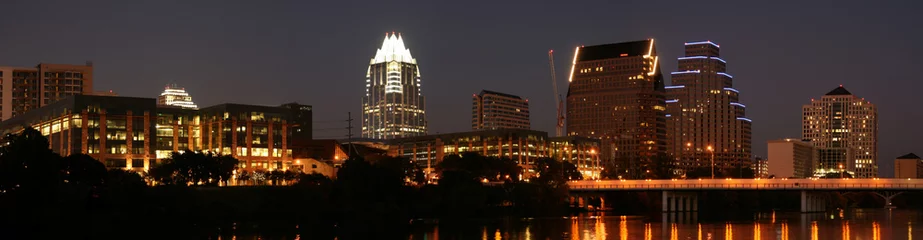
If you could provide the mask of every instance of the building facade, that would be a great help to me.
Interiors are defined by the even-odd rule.
[[[427,126],[425,114],[425,100],[421,90],[421,77],[419,67],[409,51],[405,46],[402,37],[393,33],[390,36],[386,35],[382,46],[371,60],[366,77],[366,92],[362,99],[362,134],[363,138],[388,139],[426,135],[427,131]]]
[[[918,156],[912,153],[910,153],[899,157],[895,160],[894,169],[895,172],[894,175],[895,178],[923,178],[923,160]]]
[[[710,41],[685,43],[685,56],[678,58],[678,71],[671,73],[672,85],[666,87],[667,97],[666,103],[667,113],[667,142],[669,153],[676,163],[675,168],[680,173],[692,171],[697,168],[709,167],[714,162],[717,171],[746,167],[751,166],[751,120],[745,117],[745,105],[739,102],[739,91],[733,87],[733,77],[727,73],[726,61],[720,58],[720,46]]]
[[[630,178],[643,178],[666,157],[666,126],[664,82],[659,67],[659,60],[653,39],[648,40],[592,46],[581,46],[576,49],[569,79],[569,86],[566,99],[567,109],[566,127],[568,136],[579,136],[601,139],[600,156],[605,166],[617,174]]]
[[[389,155],[408,158],[420,166],[430,177],[436,166],[448,155],[472,152],[486,156],[508,158],[514,161],[522,167],[527,177],[534,173],[532,166],[537,158],[549,157],[574,163],[585,178],[598,177],[603,167],[599,162],[598,151],[599,140],[579,137],[549,138],[547,132],[517,129],[497,129],[422,136],[390,140],[388,144]]]
[[[0,120],[6,120],[32,110],[55,102],[69,96],[93,93],[93,67],[91,63],[84,65],[52,64],[41,63],[34,68],[12,67],[0,66]]]
[[[829,92],[818,100],[812,99],[811,103],[803,106],[803,125],[802,138],[811,142],[818,150],[818,164],[815,168],[815,175],[823,175],[830,172],[837,172],[846,171],[858,178],[873,178],[878,176],[877,151],[878,122],[876,106],[867,101],[852,94],[841,86]]]
[[[37,129],[49,138],[53,151],[63,155],[78,153],[87,154],[101,161],[109,168],[122,168],[142,171],[157,163],[159,159],[169,158],[172,152],[187,151],[202,151],[234,156],[240,161],[240,169],[265,169],[269,170],[297,168],[289,146],[292,140],[292,113],[288,108],[232,104],[222,104],[197,110],[166,106],[158,107],[156,99],[146,98],[76,95],[0,123],[0,133],[17,133],[27,126]]]
[[[529,107],[528,100],[515,95],[485,90],[483,90],[478,94],[473,95],[472,110],[472,130],[520,129],[531,129]]]
[[[191,96],[186,92],[184,88],[179,87],[175,84],[170,84],[165,87],[165,91],[161,93],[157,100],[159,106],[173,106],[183,108],[194,109],[198,109],[198,107],[193,101]]]
[[[817,155],[818,153],[812,144],[798,139],[781,139],[768,141],[768,174],[773,175],[778,178],[808,178],[813,176],[814,170],[817,165]]]

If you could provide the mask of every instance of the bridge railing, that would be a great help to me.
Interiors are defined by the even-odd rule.
[[[914,179],[908,180],[900,179],[783,179],[705,179],[701,180],[626,180],[586,181],[574,181],[567,183],[572,190],[580,191],[605,190],[717,190],[721,189],[732,190],[849,190],[853,189],[876,190],[923,190],[923,179]]]

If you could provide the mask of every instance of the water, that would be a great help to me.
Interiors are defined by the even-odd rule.
[[[857,210],[808,214],[775,212],[703,218],[706,213],[694,214],[666,214],[650,216],[626,216],[599,214],[588,214],[566,218],[500,219],[488,219],[461,221],[439,221],[438,223],[416,224],[407,238],[412,240],[447,239],[482,239],[486,240],[517,239],[669,239],[753,239],[757,240],[780,239],[824,239],[912,239],[914,235],[923,240],[923,211],[894,209],[855,209]]]

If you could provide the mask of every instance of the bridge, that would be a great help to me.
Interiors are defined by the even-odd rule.
[[[568,182],[571,193],[576,195],[611,191],[662,191],[662,203],[664,212],[678,212],[697,211],[699,192],[712,191],[801,191],[801,212],[816,212],[825,210],[825,197],[822,192],[870,191],[885,199],[885,207],[890,206],[893,198],[906,191],[923,191],[923,179],[886,179],[882,178],[862,179],[819,179],[815,178],[807,179],[728,179],[685,179],[657,180],[592,180],[572,181]],[[580,205],[581,199],[574,199],[576,205]]]

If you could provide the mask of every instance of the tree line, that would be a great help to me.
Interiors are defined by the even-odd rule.
[[[239,161],[233,157],[190,151],[176,153],[149,168],[145,174],[119,169],[108,169],[99,161],[85,154],[73,154],[63,157],[51,151],[48,140],[34,129],[28,128],[22,132],[5,136],[0,147],[0,213],[0,232],[41,238],[60,237],[92,239],[131,236],[138,238],[180,234],[210,238],[223,235],[256,233],[325,235],[357,238],[373,232],[400,232],[413,224],[413,219],[430,218],[452,219],[491,216],[556,216],[568,213],[566,181],[583,179],[575,165],[546,158],[535,159],[532,176],[523,176],[524,169],[508,158],[487,157],[472,153],[448,156],[436,165],[437,180],[426,179],[423,169],[410,159],[396,157],[352,158],[343,162],[334,180],[320,174],[305,174],[288,171],[245,171],[237,168]],[[235,171],[239,180],[255,183],[244,187],[216,187],[230,184]]]

